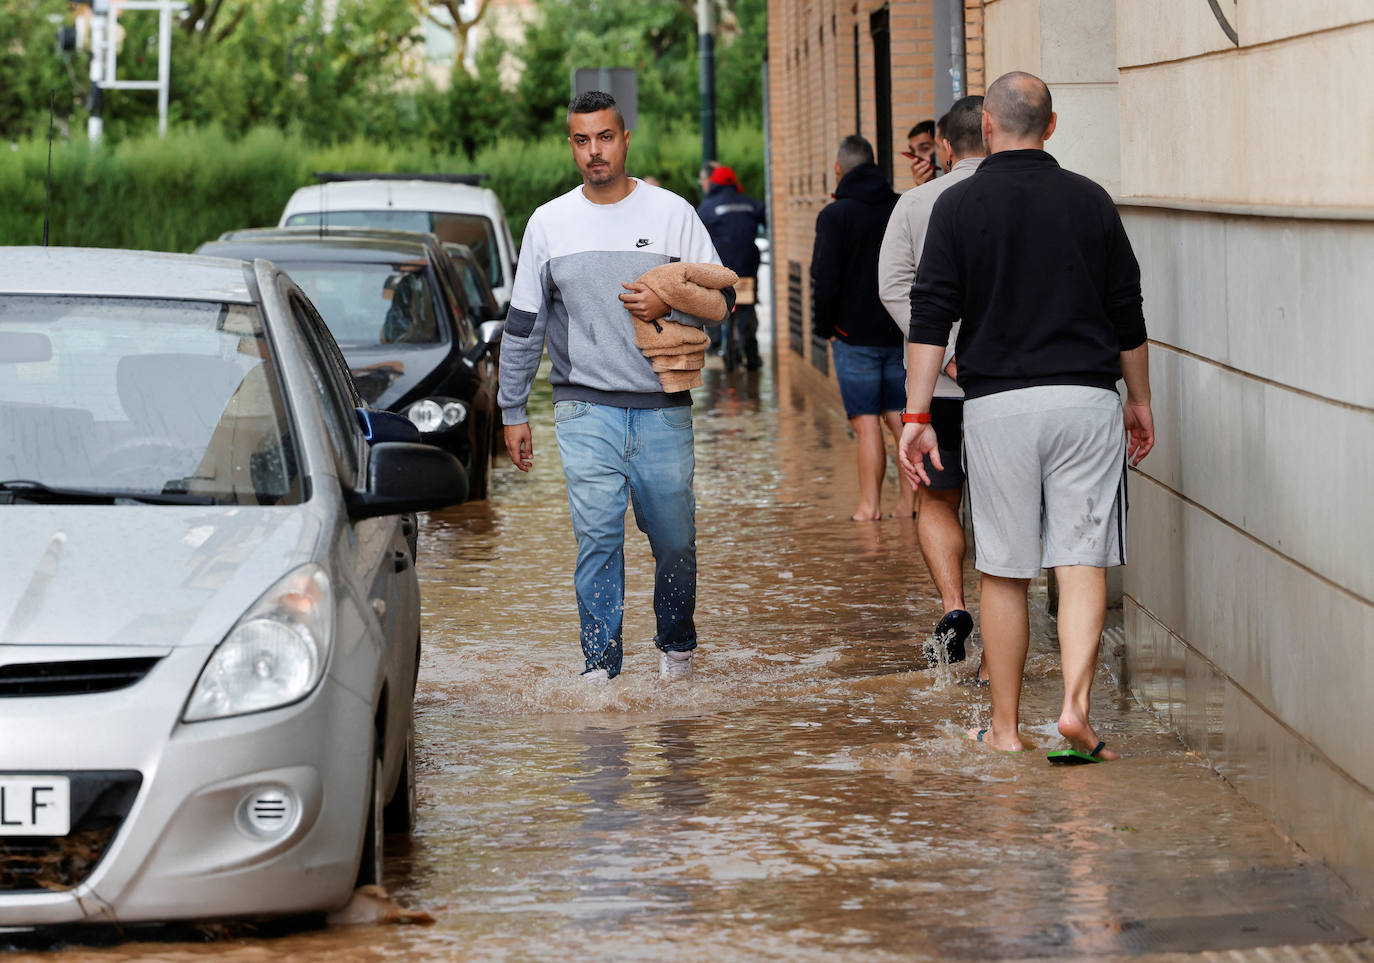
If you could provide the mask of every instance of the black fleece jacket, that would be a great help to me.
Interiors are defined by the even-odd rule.
[[[972,176],[944,192],[935,203],[911,295],[912,312],[909,336],[911,342],[945,345],[954,320],[963,319],[955,353],[959,383],[968,399],[1038,385],[1080,385],[1113,389],[1121,375],[1119,354],[1146,342],[1138,264],[1111,196],[1095,182],[1059,167],[1053,157],[1041,150],[1016,150],[990,154]]]
[[[815,242],[810,266],[813,298],[812,327],[815,335],[825,338],[837,336],[849,344],[869,346],[901,344],[901,338],[879,297],[878,278],[879,251],[889,216],[898,199],[878,166],[864,163],[850,170],[838,183],[834,201],[822,209],[817,217]]]

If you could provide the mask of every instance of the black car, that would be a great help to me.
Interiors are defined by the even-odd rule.
[[[443,242],[443,247],[453,260],[468,298],[469,304],[473,305],[479,316],[487,320],[502,320],[504,315],[499,306],[494,292],[476,254],[468,245],[451,242]]]
[[[197,254],[245,259],[262,258],[276,263],[305,291],[343,351],[361,396],[375,407],[404,414],[420,429],[423,440],[452,452],[469,472],[471,499],[488,496],[490,466],[500,430],[494,350],[500,339],[503,322],[492,319],[487,305],[473,305],[457,265],[432,234],[353,228],[236,230],[198,248]]]

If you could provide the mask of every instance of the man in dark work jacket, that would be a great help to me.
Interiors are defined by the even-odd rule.
[[[1021,678],[1028,646],[1027,585],[1042,568],[1054,568],[1059,586],[1058,626],[1065,691],[1058,729],[1071,748],[1050,753],[1051,762],[1084,763],[1116,758],[1089,724],[1089,699],[1106,602],[1105,567],[1124,564],[1126,460],[1136,465],[1154,444],[1139,268],[1110,195],[1092,181],[1062,169],[1042,147],[1056,125],[1049,90],[1037,77],[1017,71],[999,78],[986,92],[982,128],[990,154],[975,174],[946,192],[936,201],[912,292],[907,410],[901,448],[902,469],[911,477],[924,478],[922,454],[938,454],[927,414],[951,325],[963,317],[955,352],[958,382],[965,392],[964,443],[978,567],[982,573],[981,620],[994,703],[990,727],[968,734],[1005,751],[1025,749],[1018,727]],[[1115,385],[1123,376],[1128,390],[1124,410]]]
[[[851,134],[841,142],[834,166],[839,181],[832,202],[818,213],[811,269],[813,303],[812,334],[832,341],[834,365],[843,404],[858,441],[859,503],[851,518],[857,522],[881,519],[880,495],[887,457],[883,436],[884,421],[896,440],[902,431],[899,416],[905,400],[905,373],[902,363],[902,340],[880,300],[878,282],[879,252],[887,221],[898,198],[874,161],[873,148],[864,138]],[[913,512],[914,493],[907,485],[899,485],[897,512],[908,517]]]

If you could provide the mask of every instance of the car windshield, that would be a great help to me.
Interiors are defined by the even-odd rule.
[[[306,293],[326,323],[338,344],[343,347],[368,347],[383,344],[433,345],[446,340],[436,312],[436,300],[432,277],[424,260],[399,263],[295,262],[285,259],[276,261]]]
[[[495,228],[491,220],[483,215],[458,213],[390,210],[370,211],[330,211],[323,217],[327,226],[342,227],[365,227],[434,233],[443,242],[463,244],[471,248],[478,263],[483,269],[491,286],[498,287],[504,283]],[[323,216],[318,212],[292,214],[287,220],[286,226],[318,226]]]
[[[138,494],[247,505],[295,503],[302,499],[297,461],[271,349],[255,306],[196,301],[116,298],[0,295],[0,487]]]

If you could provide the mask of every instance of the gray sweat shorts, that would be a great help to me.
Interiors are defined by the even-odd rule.
[[[1126,481],[1126,442],[1120,398],[1114,391],[1081,386],[1042,386],[1006,391],[964,402],[964,451],[978,571],[1008,578],[1033,578],[1044,568],[1074,565],[1105,567],[1125,565]]]

